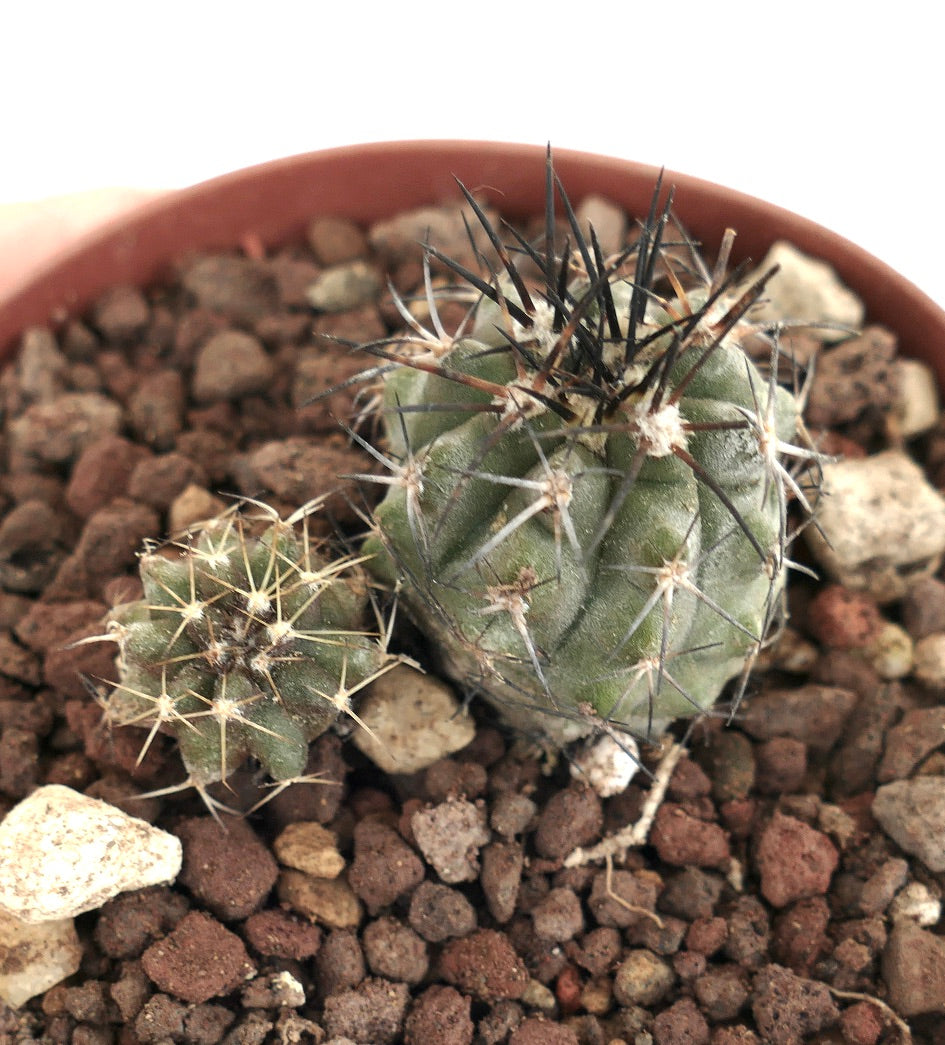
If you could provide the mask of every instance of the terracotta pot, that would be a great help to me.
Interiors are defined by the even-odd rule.
[[[456,193],[454,176],[469,187],[490,192],[511,217],[535,212],[543,205],[545,152],[541,147],[485,142],[416,141],[361,145],[301,155],[242,170],[166,196],[104,227],[37,271],[26,275],[20,286],[0,300],[0,356],[13,351],[19,333],[30,324],[61,323],[66,316],[78,314],[104,290],[115,283],[144,283],[159,277],[175,257],[188,250],[232,247],[251,234],[272,245],[299,234],[309,219],[320,214],[342,215],[364,223],[409,207],[436,202]],[[676,186],[676,212],[691,234],[713,250],[728,225],[738,231],[736,257],[760,259],[772,241],[782,238],[831,263],[844,281],[867,301],[870,319],[898,332],[902,352],[929,361],[945,388],[945,313],[916,287],[867,252],[821,226],[765,202],[689,176],[668,172],[665,181]],[[645,213],[658,171],[654,167],[578,152],[555,150],[555,166],[574,201],[593,191],[608,197],[634,214]]]

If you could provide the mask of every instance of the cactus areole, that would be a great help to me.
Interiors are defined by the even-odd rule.
[[[729,680],[743,676],[781,612],[788,540],[787,501],[809,503],[794,473],[814,456],[795,444],[799,408],[791,391],[777,383],[777,331],[759,331],[749,315],[770,273],[746,284],[743,274],[725,275],[730,236],[712,273],[672,228],[669,205],[654,204],[634,247],[605,259],[592,230],[582,230],[548,162],[547,225],[541,249],[517,235],[507,244],[468,192],[497,271],[484,279],[428,247],[428,258],[444,264],[478,296],[464,329],[451,338],[442,328],[429,290],[433,331],[414,323],[404,337],[368,348],[385,360],[383,394],[387,446],[372,450],[389,472],[375,479],[388,485],[365,550],[378,577],[399,587],[400,597],[435,649],[441,670],[494,703],[506,721],[554,747],[604,728],[657,737],[673,719],[708,710]],[[766,337],[771,355],[756,367],[742,343],[750,333],[756,350]],[[571,231],[555,246],[555,188]]]

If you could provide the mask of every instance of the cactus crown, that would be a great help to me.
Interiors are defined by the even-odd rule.
[[[585,236],[548,157],[545,244],[538,248],[515,231],[508,246],[471,194],[462,189],[492,250],[493,269],[480,276],[428,245],[427,260],[444,264],[478,299],[459,334],[448,336],[437,317],[435,296],[427,283],[433,330],[424,330],[402,309],[412,329],[400,339],[366,347],[386,361],[383,392],[387,448],[368,448],[390,474],[362,477],[388,485],[365,548],[371,570],[399,587],[407,608],[431,640],[443,670],[493,701],[506,719],[557,746],[607,723],[649,738],[671,720],[709,708],[726,682],[746,669],[780,613],[789,536],[787,501],[809,502],[788,461],[808,462],[814,455],[795,444],[799,408],[791,391],[779,385],[777,332],[768,337],[767,376],[750,359],[743,341],[762,336],[747,319],[771,272],[740,287],[744,273],[725,274],[732,237],[728,236],[712,272],[687,240],[667,242],[671,199],[659,206],[660,185],[635,244],[606,259],[592,229]],[[555,188],[563,204],[569,240],[556,248]]]
[[[144,551],[139,561],[144,598],[113,610],[108,636],[118,643],[119,682],[108,700],[110,722],[148,728],[142,758],[159,730],[174,734],[192,783],[200,789],[227,776],[251,755],[278,781],[302,776],[309,743],[343,713],[356,718],[349,697],[393,662],[376,634],[362,630],[368,591],[355,556],[326,560],[309,535],[309,519],[319,502],[307,504],[285,520],[270,507],[253,502],[260,511],[255,517],[234,510],[208,522],[177,541]]]

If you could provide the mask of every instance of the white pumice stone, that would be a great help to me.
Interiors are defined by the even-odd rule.
[[[640,766],[638,745],[630,735],[621,737],[620,743],[608,735],[604,735],[576,751],[570,766],[570,772],[573,778],[587,782],[600,797],[609,797],[623,792],[630,782]]]
[[[77,971],[81,963],[82,949],[72,918],[65,918],[32,925],[0,911],[0,999],[13,1007],[19,1007],[31,998],[39,995]]]
[[[100,907],[109,899],[122,892],[173,881],[181,868],[182,848],[179,839],[100,800],[94,799],[59,784],[41,787],[12,809],[0,825],[0,910],[30,924],[69,918]]]
[[[894,898],[889,909],[889,915],[893,921],[911,920],[923,927],[930,927],[938,922],[942,912],[942,905],[940,897],[936,896],[925,883],[914,881],[907,884]]]
[[[817,525],[806,528],[805,537],[820,565],[837,581],[855,590],[865,590],[883,604],[903,597],[910,585],[936,572],[945,550],[945,500],[927,481],[920,467],[906,454],[896,449],[870,456],[824,463],[822,492],[816,508]]]
[[[766,285],[763,302],[750,314],[753,320],[770,321],[789,320],[810,323],[812,335],[826,342],[836,341],[861,328],[864,322],[865,310],[862,300],[842,283],[830,265],[805,254],[789,243],[780,241],[773,244],[760,267],[762,273],[777,265],[779,270]]]

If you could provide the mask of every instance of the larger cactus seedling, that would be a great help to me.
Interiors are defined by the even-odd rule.
[[[200,788],[226,777],[249,756],[254,756],[276,781],[299,777],[304,771],[308,742],[326,729],[340,713],[355,715],[349,698],[367,682],[393,664],[377,636],[363,630],[368,588],[354,558],[326,560],[313,545],[306,522],[316,505],[306,505],[286,521],[265,505],[258,519],[233,511],[213,520],[183,540],[143,553],[139,566],[144,598],[114,610],[109,636],[118,642],[120,680],[107,705],[112,723],[149,728],[145,750],[159,729],[176,735],[191,784]]]
[[[539,250],[520,236],[507,245],[467,192],[499,265],[491,279],[466,270],[430,246],[428,255],[452,269],[479,299],[465,332],[449,338],[434,317],[433,332],[414,324],[407,336],[370,348],[387,360],[383,392],[388,447],[373,451],[391,472],[365,549],[378,576],[399,587],[402,599],[438,653],[442,670],[491,699],[507,720],[558,746],[607,723],[645,737],[660,733],[671,720],[708,709],[728,681],[744,671],[779,612],[786,568],[787,503],[792,494],[807,502],[784,456],[810,457],[794,444],[798,420],[795,396],[776,382],[776,337],[770,337],[772,367],[764,374],[748,357],[741,340],[754,329],[746,315],[763,290],[767,275],[740,289],[724,273],[730,239],[711,274],[696,255],[681,263],[665,248],[670,208],[654,205],[634,248],[606,260],[592,232],[585,236],[559,185],[574,249],[555,249],[555,178],[549,162],[545,244]]]

